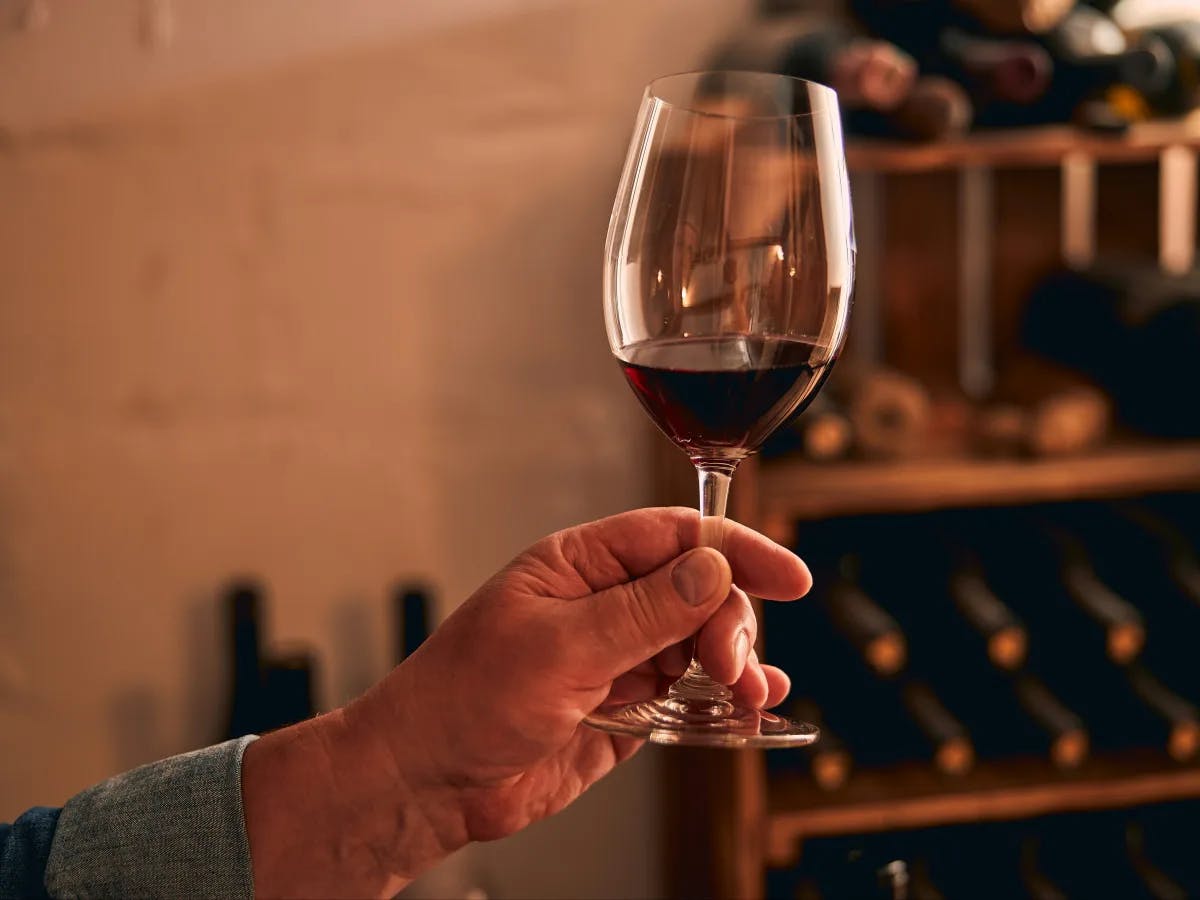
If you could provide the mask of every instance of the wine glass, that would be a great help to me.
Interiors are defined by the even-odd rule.
[[[660,429],[690,457],[699,474],[700,544],[721,550],[727,495],[735,468],[774,431],[808,406],[826,378],[844,342],[852,294],[855,243],[837,97],[832,89],[800,79],[754,72],[694,72],[657,78],[645,90],[609,224],[604,274],[605,317],[610,346],[636,396]],[[666,696],[646,702],[602,705],[586,721],[606,731],[637,735],[658,743],[716,746],[796,746],[817,740],[817,727],[732,703],[732,691],[708,677],[696,658]]]

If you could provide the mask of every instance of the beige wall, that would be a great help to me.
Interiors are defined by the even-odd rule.
[[[398,576],[419,575],[438,585],[446,612],[507,558],[545,532],[647,501],[644,425],[607,355],[599,303],[600,259],[609,207],[641,83],[655,73],[693,66],[747,5],[719,0],[562,2],[478,25],[460,24],[176,92],[171,98],[13,135],[0,144],[0,754],[0,819],[34,803],[55,803],[115,770],[213,740],[221,728],[226,656],[214,596],[227,575],[259,572],[272,586],[271,637],[308,642],[320,651],[322,701],[340,703],[387,671],[385,590]],[[565,815],[503,845],[469,853],[431,892],[480,882],[496,896],[605,896],[652,893],[658,884],[655,761],[649,753]],[[69,56],[59,61],[85,75],[99,63]]]
[[[579,0],[309,0],[105,0],[96,3],[68,0],[0,0],[0,133],[52,126],[67,117],[102,115],[128,107],[130,103],[205,84],[222,77],[251,75],[265,69],[310,57],[391,44],[439,28],[560,6],[578,5]]]

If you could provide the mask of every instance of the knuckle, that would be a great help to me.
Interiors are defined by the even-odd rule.
[[[628,587],[629,595],[628,605],[630,624],[638,636],[645,638],[658,638],[661,631],[661,618],[659,611],[662,599],[656,596],[645,578],[630,582]]]
[[[751,646],[753,646],[757,640],[758,634],[758,624],[757,619],[751,611],[743,619],[741,624],[747,634]]]
[[[735,611],[738,625],[746,630],[752,643],[756,639],[758,630],[758,623],[752,602],[747,594],[735,585],[733,589],[733,595],[729,602]]]

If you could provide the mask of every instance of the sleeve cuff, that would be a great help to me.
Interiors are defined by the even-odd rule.
[[[249,736],[137,768],[92,787],[69,800],[59,818],[46,871],[45,885],[51,897],[74,898],[94,897],[253,898],[253,877],[241,797],[241,764],[245,747],[256,738]]]

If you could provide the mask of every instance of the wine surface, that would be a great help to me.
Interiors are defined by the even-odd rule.
[[[693,458],[738,459],[756,450],[770,434],[804,409],[812,400],[832,365],[826,348],[810,341],[788,338],[737,335],[711,338],[690,338],[642,342],[625,349],[621,367],[636,396],[661,430]]]

